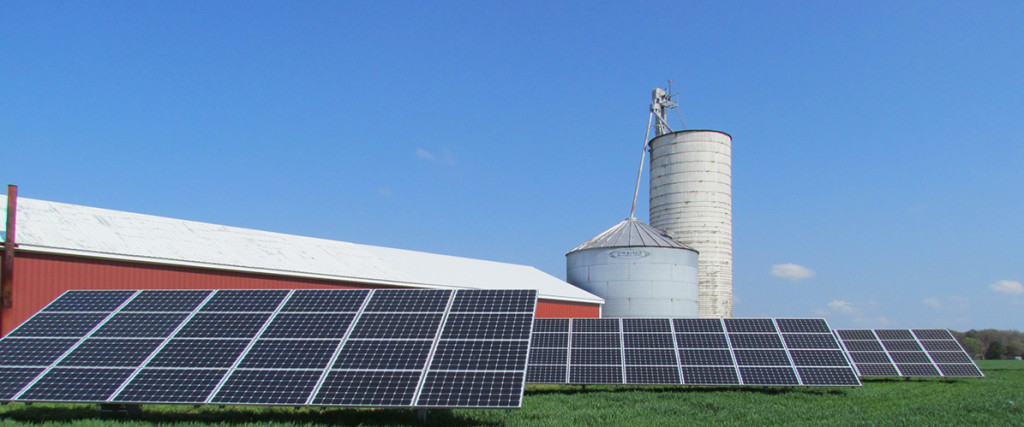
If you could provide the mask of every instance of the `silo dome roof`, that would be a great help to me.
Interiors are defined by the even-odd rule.
[[[631,217],[621,222],[593,238],[571,250],[569,253],[591,249],[625,247],[657,247],[687,249],[693,251],[695,250],[673,239],[662,232],[640,221],[636,218]]]

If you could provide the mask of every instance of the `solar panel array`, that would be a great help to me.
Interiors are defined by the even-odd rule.
[[[854,364],[860,377],[982,377],[982,373],[947,329],[862,329],[858,330],[844,329],[835,332]]]
[[[0,341],[0,401],[220,404],[508,408],[521,406],[529,341],[536,302],[535,290],[218,290],[68,291]]]
[[[753,385],[766,386],[860,386],[860,381],[825,321],[821,319],[650,319],[633,318],[618,319],[537,319],[534,324],[527,375],[527,383],[615,384]]]

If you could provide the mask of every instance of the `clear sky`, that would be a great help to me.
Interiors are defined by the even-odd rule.
[[[1024,329],[1024,5],[1019,1],[723,1],[609,2],[493,1],[395,2],[377,0],[326,2],[200,1],[6,2],[0,11],[0,175],[25,197],[331,239],[531,265],[564,279],[565,252],[628,216],[652,90],[672,79],[685,127],[726,131],[733,136],[734,289],[736,316],[826,317],[833,327],[919,327]],[[638,217],[647,219],[646,187],[642,187]]]

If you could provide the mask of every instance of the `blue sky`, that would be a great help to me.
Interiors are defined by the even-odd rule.
[[[727,131],[733,136],[734,280],[735,316],[825,316],[833,327],[921,327],[1022,329],[1024,258],[1024,3],[931,1],[487,2],[109,2],[7,2],[0,13],[0,138],[6,183],[19,184],[20,196],[287,233],[531,265],[564,279],[565,252],[628,216],[651,90],[672,80],[686,127]],[[638,217],[647,218],[646,188],[642,187]]]

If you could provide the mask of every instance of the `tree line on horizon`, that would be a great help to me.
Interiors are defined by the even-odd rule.
[[[967,353],[974,359],[996,360],[1005,359],[1019,359],[1024,358],[1024,333],[1017,330],[1004,330],[988,329],[978,330],[972,329],[965,332],[951,331],[954,336]]]

